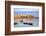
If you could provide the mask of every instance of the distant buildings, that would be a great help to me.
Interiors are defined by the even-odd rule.
[[[14,19],[33,19],[35,17],[31,15],[16,15],[15,14]]]

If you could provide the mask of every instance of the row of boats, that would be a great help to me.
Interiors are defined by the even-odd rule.
[[[21,23],[29,25],[33,25],[33,21],[34,17],[31,15],[15,15],[14,20],[15,18],[14,23],[15,25],[19,23]]]

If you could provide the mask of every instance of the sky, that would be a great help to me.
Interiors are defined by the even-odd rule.
[[[15,15],[18,14],[31,14],[32,16],[39,17],[39,10],[37,9],[14,9],[14,13]]]

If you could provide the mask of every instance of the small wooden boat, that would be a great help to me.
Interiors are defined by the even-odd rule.
[[[32,23],[31,23],[24,23],[22,24],[33,25]]]
[[[23,22],[23,20],[19,21],[22,22]]]
[[[14,23],[15,26],[17,23]]]

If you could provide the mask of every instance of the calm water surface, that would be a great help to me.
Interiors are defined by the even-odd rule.
[[[39,25],[39,18],[35,18],[33,21],[33,24],[32,22],[33,25],[23,24],[23,22],[20,22],[13,26],[18,27],[33,27],[31,26],[36,27],[40,26]]]

